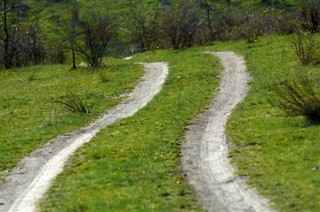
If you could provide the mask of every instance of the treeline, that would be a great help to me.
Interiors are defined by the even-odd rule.
[[[178,1],[160,0],[157,9],[151,14],[146,14],[141,8],[138,1],[130,1],[128,5],[130,23],[126,28],[128,42],[127,50],[121,54],[130,54],[135,52],[165,48],[181,49],[210,42],[216,40],[244,39],[248,42],[256,42],[260,36],[272,33],[284,33],[288,34],[303,30],[313,33],[318,33],[320,29],[320,4],[318,0],[301,1],[299,10],[292,13],[282,10],[275,9],[286,4],[286,0],[262,0],[254,4],[241,3],[230,0],[182,0]],[[38,19],[30,15],[32,8],[25,0],[2,0],[1,9],[0,35],[1,43],[0,55],[1,59],[0,66],[6,68],[27,66],[45,63],[64,63],[71,60],[74,68],[76,68],[79,58],[89,66],[95,67],[101,65],[102,59],[111,42],[120,44],[122,39],[120,29],[125,27],[120,22],[106,14],[101,14],[91,8],[84,7],[77,1],[66,1],[70,6],[68,18],[56,22],[57,26],[52,26],[60,29],[64,33],[57,33],[58,40],[53,41],[43,32],[47,29],[42,29]],[[53,47],[45,44],[55,42]]]

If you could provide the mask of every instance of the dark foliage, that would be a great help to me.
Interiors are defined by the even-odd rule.
[[[307,1],[302,1],[301,3],[302,5],[300,10],[298,13],[300,20],[304,29],[312,33],[316,33],[320,32],[320,2],[317,0],[309,0]]]
[[[0,38],[2,46],[0,50],[0,54],[2,59],[0,65],[8,69],[12,67],[18,67],[31,65],[35,65],[43,62],[44,60],[45,52],[43,39],[44,39],[39,26],[36,21],[31,24],[26,24],[25,20],[28,14],[30,8],[25,2],[21,1],[14,1],[2,0],[1,9],[1,27]]]

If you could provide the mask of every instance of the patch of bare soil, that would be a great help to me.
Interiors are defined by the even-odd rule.
[[[219,58],[224,68],[221,78],[221,83],[218,94],[215,97],[212,104],[208,109],[197,117],[187,131],[185,141],[182,147],[182,165],[187,177],[189,183],[195,190],[200,203],[207,211],[247,211],[245,212],[254,211],[261,212],[270,211],[274,211],[270,207],[267,200],[263,198],[253,189],[249,188],[245,183],[245,177],[235,176],[235,169],[230,163],[228,157],[228,147],[225,132],[225,127],[228,117],[237,104],[244,99],[249,89],[248,84],[250,80],[249,74],[247,73],[244,59],[232,52],[218,52],[213,54]]]
[[[81,146],[92,139],[100,130],[117,121],[131,116],[146,105],[161,89],[165,81],[168,74],[168,65],[165,63],[152,63],[148,64],[143,64],[146,72],[143,78],[133,91],[129,95],[126,99],[115,108],[87,127],[68,133],[53,140],[23,159],[11,172],[0,186],[0,212],[15,211],[27,212],[30,211],[35,211],[37,202],[42,198],[53,180],[63,169],[65,164],[70,156]]]

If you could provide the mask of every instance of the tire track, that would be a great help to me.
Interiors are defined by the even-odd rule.
[[[236,169],[229,163],[227,141],[225,133],[225,127],[228,117],[237,104],[244,99],[249,89],[248,84],[250,80],[249,74],[247,73],[244,59],[232,52],[220,52],[216,53],[211,53],[219,58],[224,68],[221,78],[221,84],[218,93],[214,99],[213,104],[204,112],[197,117],[187,131],[185,141],[182,147],[182,165],[190,184],[196,191],[199,202],[207,211],[255,211],[260,212],[269,211],[273,211],[268,204],[267,200],[259,196],[255,190],[251,189],[246,186],[244,177],[234,175]]]
[[[165,81],[168,74],[168,67],[167,63],[152,63],[148,64],[143,64],[146,72],[144,76],[140,82],[124,101],[95,122],[88,126],[59,137],[50,142],[23,159],[11,172],[0,186],[0,212],[15,211],[27,212],[36,210],[36,206],[39,201],[44,195],[54,178],[61,172],[70,155],[74,153],[77,149],[90,140],[102,129],[121,119],[129,117],[145,106],[161,89]]]

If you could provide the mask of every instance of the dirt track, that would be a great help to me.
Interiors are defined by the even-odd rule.
[[[65,134],[50,142],[43,147],[22,160],[0,186],[0,212],[15,211],[19,211],[23,212],[34,211],[37,203],[43,196],[53,180],[63,169],[64,165],[72,153],[85,143],[89,141],[103,128],[123,118],[129,117],[145,106],[161,89],[168,74],[168,65],[165,63],[153,63],[144,65],[146,72],[144,77],[134,90],[130,93],[128,98],[121,103],[114,109],[110,111],[98,120],[89,126],[73,132]]]
[[[251,78],[246,71],[245,62],[243,58],[231,52],[220,52],[218,53],[211,53],[220,59],[224,69],[221,78],[221,84],[218,93],[214,99],[213,104],[203,113],[198,116],[188,130],[184,144],[182,146],[182,165],[190,184],[196,191],[199,202],[207,211],[247,211],[245,212],[254,211],[260,212],[273,211],[268,204],[268,201],[259,196],[256,191],[247,187],[243,177],[234,175],[235,171],[234,167],[230,165],[228,157],[228,148],[225,133],[225,127],[228,117],[237,104],[243,100],[246,95],[249,88],[248,84]]]

